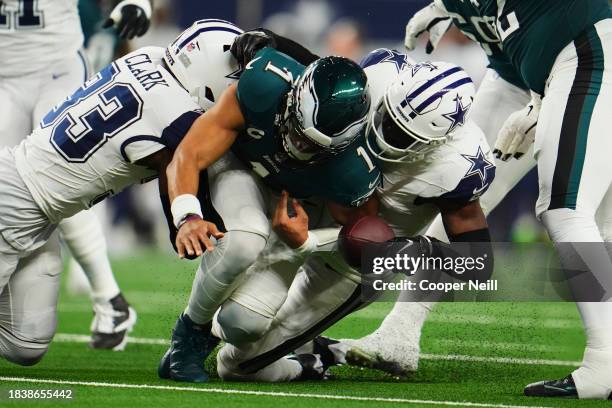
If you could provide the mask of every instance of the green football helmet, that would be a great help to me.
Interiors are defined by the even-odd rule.
[[[293,159],[311,162],[316,161],[337,153],[349,146],[362,131],[366,123],[370,106],[370,98],[367,86],[367,78],[361,67],[351,60],[342,57],[330,56],[318,60],[310,64],[294,84],[287,98],[287,102],[280,133],[284,149]]]

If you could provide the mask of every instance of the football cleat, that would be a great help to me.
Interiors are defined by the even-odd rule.
[[[339,340],[335,340],[324,336],[318,336],[312,341],[313,347],[313,354],[320,356],[321,361],[325,368],[328,368],[332,366],[342,364],[344,363],[334,350],[331,349],[330,346],[334,346],[340,344]]]
[[[94,349],[110,349],[116,351],[120,351],[124,350],[128,339],[127,333],[131,332],[137,320],[137,315],[134,309],[131,308],[121,293],[118,295],[108,301],[100,303],[95,303],[93,307],[94,311],[94,318],[91,324],[91,328],[92,334],[89,346]]]
[[[204,364],[205,360],[218,344],[220,340],[211,334],[212,323],[201,325],[196,324],[184,313],[180,315],[172,332],[171,345],[162,358],[158,367],[158,374],[161,379],[171,379],[175,381],[199,383],[208,381],[208,375],[204,368]]]
[[[385,340],[376,332],[357,340],[349,339],[340,340],[346,351],[346,363],[350,365],[380,370],[395,376],[405,376],[418,370],[420,350],[418,345],[414,346],[400,336],[396,338],[384,336]]]
[[[320,356],[316,354],[297,354],[288,358],[298,361],[302,367],[302,371],[299,377],[297,377],[294,381],[323,380],[328,379],[327,369],[321,360]]]
[[[526,386],[524,390],[524,394],[529,397],[547,397],[570,398],[578,398],[578,395],[575,383],[571,374],[560,380],[553,380],[537,382]]]

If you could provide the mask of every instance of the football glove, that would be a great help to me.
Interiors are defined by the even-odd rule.
[[[493,152],[495,156],[503,161],[507,161],[512,157],[519,159],[529,150],[535,139],[536,127],[541,106],[541,97],[537,94],[532,92],[532,99],[526,107],[513,113],[507,118],[498,134]]]
[[[103,23],[103,28],[115,27],[120,38],[125,39],[131,39],[137,36],[140,37],[146,33],[150,25],[150,20],[152,12],[151,4],[149,0],[123,0],[112,10],[108,19]]]
[[[417,39],[424,31],[429,32],[429,40],[426,47],[426,53],[431,54],[443,36],[450,27],[452,20],[446,11],[433,2],[419,11],[410,19],[406,27],[405,39],[404,44],[407,50],[412,51],[415,47]]]
[[[258,28],[244,33],[236,37],[230,49],[230,51],[239,63],[240,67],[244,68],[254,57],[257,52],[263,48],[267,47],[276,48],[276,41],[272,33],[268,30],[262,28]]]

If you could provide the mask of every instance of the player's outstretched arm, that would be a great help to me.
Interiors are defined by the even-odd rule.
[[[475,258],[482,257],[486,260],[485,264],[485,268],[472,276],[469,275],[459,276],[460,279],[473,280],[485,280],[489,279],[493,271],[493,253],[491,245],[491,239],[486,218],[478,200],[460,204],[441,200],[438,204],[447,235],[451,243],[465,243],[469,244],[469,256]]]
[[[211,251],[214,247],[209,237],[219,238],[223,236],[214,224],[204,221],[199,201],[196,196],[198,191],[200,171],[206,169],[228,151],[235,140],[239,131],[244,125],[244,119],[236,95],[236,85],[232,85],[224,92],[216,105],[197,119],[177,148],[172,159],[166,171],[173,221],[178,230],[176,241],[179,257],[183,258],[186,254],[200,256],[204,248]]]

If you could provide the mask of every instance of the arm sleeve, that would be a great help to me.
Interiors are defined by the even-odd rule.
[[[269,30],[264,30],[267,32],[273,37],[276,42],[276,49],[281,52],[291,57],[300,63],[304,65],[308,65],[313,62],[320,58],[318,55],[311,53],[308,49],[296,42],[288,38],[279,35]]]

